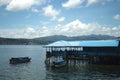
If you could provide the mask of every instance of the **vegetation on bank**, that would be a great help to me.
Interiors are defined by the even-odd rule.
[[[49,41],[38,40],[32,39],[18,39],[4,38],[0,38],[0,45],[44,45],[52,42]]]

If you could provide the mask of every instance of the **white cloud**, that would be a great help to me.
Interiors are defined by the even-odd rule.
[[[30,27],[26,29],[26,32],[29,33],[34,33],[35,31],[35,29]]]
[[[35,5],[39,5],[45,2],[45,0],[11,0],[6,7],[6,10],[11,11],[18,11],[30,9],[31,7]]]
[[[113,18],[116,20],[120,20],[120,15],[118,14],[116,14]]]
[[[31,6],[35,4],[34,0],[13,0],[7,5],[6,10],[11,11],[16,11],[23,10],[31,8]]]
[[[40,24],[43,25],[47,25],[51,22],[49,21],[40,21]]]
[[[87,6],[89,6],[93,4],[100,3],[104,4],[105,2],[109,2],[113,0],[88,0],[87,2]]]
[[[61,22],[65,20],[65,17],[62,17],[57,20],[60,22]]]
[[[12,0],[0,0],[0,6],[2,6],[7,4]]]
[[[35,28],[29,27],[25,29],[23,35],[24,37],[31,38],[34,36],[36,36],[36,30],[34,29]]]
[[[92,34],[99,35],[99,34],[103,35],[107,35],[116,36],[116,37],[120,36],[120,25],[118,26],[113,27],[103,26],[97,23],[87,23],[89,24],[84,23],[79,20],[75,20],[65,25],[61,25],[59,24],[53,27],[48,27],[44,26],[39,28],[30,27],[23,29],[0,29],[0,37],[7,37],[11,38],[9,37],[16,38],[29,38],[40,37],[54,35],[60,35],[73,36],[88,35]]]
[[[61,5],[66,8],[73,8],[77,7],[81,4],[82,4],[84,0],[69,0]]]
[[[31,11],[37,13],[39,12],[39,10],[33,7],[32,9],[31,7]]]
[[[54,9],[52,5],[48,5],[48,6],[43,8],[44,14],[45,16],[52,17],[52,20],[55,20],[57,17],[58,14],[59,16],[60,12],[61,11]]]

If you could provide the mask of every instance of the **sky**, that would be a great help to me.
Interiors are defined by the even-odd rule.
[[[56,35],[75,36],[92,35],[90,34],[99,35],[109,35],[117,37],[120,36],[120,0],[0,0],[0,37],[9,38],[35,38],[47,36]]]

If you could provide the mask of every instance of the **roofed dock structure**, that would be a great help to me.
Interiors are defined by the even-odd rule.
[[[44,46],[46,49],[46,59],[47,63],[49,62],[50,64],[53,60],[57,60],[62,58],[63,59],[67,61],[67,63],[70,63],[72,60],[75,64],[76,63],[80,61],[85,61],[90,64],[120,64],[120,41],[118,40],[91,40],[87,41],[58,41]],[[53,58],[52,60],[50,59]]]

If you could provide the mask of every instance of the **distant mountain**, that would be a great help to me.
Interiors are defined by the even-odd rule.
[[[92,35],[82,36],[78,36],[70,37],[62,35],[52,35],[54,36],[49,36],[37,38],[31,39],[20,39],[6,38],[0,38],[0,44],[2,45],[6,44],[7,45],[31,45],[42,44],[40,45],[46,44],[57,41],[61,40],[72,41],[87,40],[108,40],[117,39],[117,38],[113,36],[103,35]]]
[[[72,41],[73,39],[76,40],[105,40],[118,39],[116,37],[107,35],[89,35],[85,36],[80,36],[72,37]]]
[[[50,41],[55,42],[53,41],[65,40],[69,40],[69,37],[61,35],[52,35],[54,36],[49,36],[37,38],[35,38],[35,40],[39,40]]]
[[[34,38],[37,40],[41,40],[50,41],[54,42],[53,41],[65,40],[68,41],[72,41],[85,40],[105,40],[118,39],[116,37],[107,35],[93,35],[81,36],[77,36],[69,37],[61,35],[55,35],[51,36],[44,37],[38,38]]]

